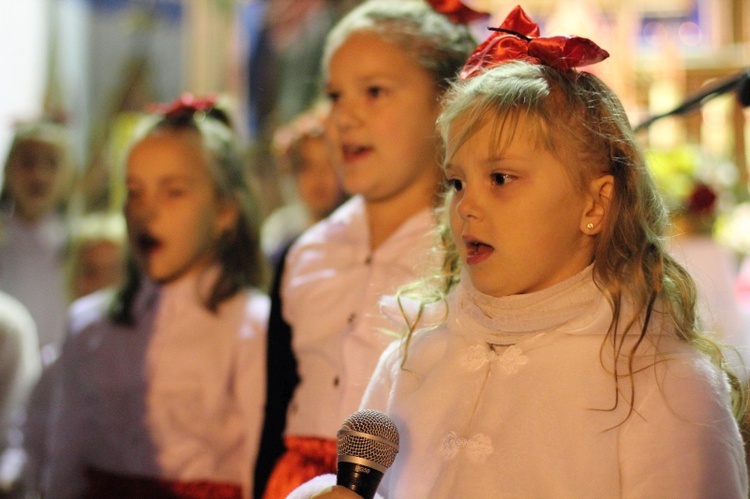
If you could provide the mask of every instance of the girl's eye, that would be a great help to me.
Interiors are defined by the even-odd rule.
[[[447,179],[448,184],[450,188],[451,189],[456,192],[462,191],[463,185],[460,179],[451,178],[453,179]]]
[[[141,192],[139,189],[133,188],[127,188],[126,195],[128,201],[130,201],[137,200],[140,196]]]
[[[59,163],[57,159],[55,158],[48,158],[45,165],[48,169],[52,171],[56,171],[58,169]]]
[[[491,176],[492,183],[496,185],[501,186],[511,182],[514,180],[512,176],[508,174],[500,173],[492,173]]]
[[[383,93],[383,89],[382,87],[373,85],[367,88],[367,92],[370,97],[376,98],[382,95]]]
[[[167,195],[171,198],[176,198],[181,197],[187,192],[183,189],[172,188],[172,189],[167,190]]]

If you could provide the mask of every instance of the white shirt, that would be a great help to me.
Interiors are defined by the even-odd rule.
[[[105,316],[110,297],[100,292],[75,302],[71,310],[71,334],[64,347],[61,359],[62,400],[52,437],[49,498],[72,498],[81,493],[85,468],[91,466],[113,472],[183,481],[208,480],[240,484],[246,497],[252,489],[251,474],[258,448],[265,395],[265,346],[269,304],[268,298],[256,291],[241,292],[222,304],[216,315],[197,303],[196,280],[189,278],[161,287],[146,282],[135,303],[136,326],[132,328],[114,324]]]
[[[401,368],[401,349],[395,344],[384,353],[361,406],[386,412],[399,427],[401,448],[392,467],[388,469],[378,491],[386,498],[563,498],[602,497],[747,498],[747,473],[742,440],[730,410],[727,384],[723,375],[688,345],[676,339],[657,314],[635,360],[635,401],[630,413],[630,377],[620,377],[620,396],[616,404],[611,345],[601,349],[612,315],[609,304],[593,283],[590,267],[581,274],[540,292],[496,299],[478,293],[463,280],[448,300],[449,320],[435,329],[417,333],[410,344],[405,369]],[[428,311],[425,325],[438,325],[445,310],[443,303]],[[625,362],[618,362],[621,375],[626,372]]]
[[[39,376],[41,368],[38,340],[34,322],[27,309],[18,300],[0,291],[0,454],[5,447],[9,431],[18,421],[30,393]],[[16,445],[20,442],[10,442]]]
[[[430,260],[429,253],[435,238],[432,210],[427,209],[413,216],[372,253],[370,246],[367,217],[362,196],[354,196],[327,218],[306,231],[295,243],[287,257],[282,286],[283,316],[292,328],[292,345],[297,361],[301,380],[294,394],[288,413],[286,434],[334,439],[343,420],[356,410],[379,356],[393,338],[380,330],[391,325],[379,312],[378,303],[382,295],[395,293],[400,286],[416,280]]]
[[[27,307],[35,322],[41,348],[48,346],[52,349],[45,357],[45,362],[52,361],[64,337],[66,314],[68,303],[65,286],[64,265],[64,249],[66,234],[63,223],[58,214],[51,214],[37,223],[29,225],[16,217],[9,218],[0,235],[0,288],[20,301]]]

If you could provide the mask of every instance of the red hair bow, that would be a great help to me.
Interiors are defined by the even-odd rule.
[[[212,94],[202,98],[195,98],[191,93],[183,93],[179,98],[172,102],[167,104],[156,104],[151,106],[150,111],[162,114],[167,118],[174,118],[182,116],[191,116],[199,112],[207,113],[215,107],[217,98]]]
[[[468,79],[487,69],[508,61],[521,60],[547,65],[563,71],[600,62],[609,57],[609,53],[587,38],[572,36],[541,37],[538,25],[530,19],[520,6],[516,6],[503,22],[499,28],[489,28],[494,31],[483,43],[479,45],[469,57],[460,74],[460,79]]]
[[[476,11],[468,7],[462,2],[458,0],[428,0],[428,2],[434,10],[448,17],[452,22],[460,24],[468,24],[473,21],[483,18],[488,17],[489,14]]]

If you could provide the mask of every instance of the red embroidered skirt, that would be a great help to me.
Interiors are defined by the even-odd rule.
[[[287,450],[278,461],[269,479],[263,499],[284,499],[298,486],[319,475],[329,473],[336,473],[337,467],[337,457],[336,440],[331,440],[307,437],[286,437],[285,442]]]
[[[114,497],[121,499],[242,499],[242,491],[240,485],[205,481],[178,482],[164,479],[120,474],[93,468],[87,470],[88,487],[83,499],[110,499]]]

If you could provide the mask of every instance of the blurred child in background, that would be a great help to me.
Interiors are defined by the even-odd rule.
[[[102,289],[118,285],[124,277],[126,244],[126,230],[124,217],[120,212],[112,213],[103,212],[99,213],[89,213],[80,217],[72,229],[67,250],[67,281],[69,296],[73,300]]]
[[[55,356],[65,330],[65,310],[69,301],[65,292],[64,251],[67,235],[66,205],[72,194],[74,169],[66,132],[63,126],[55,123],[40,121],[18,125],[5,163],[4,180],[0,200],[5,215],[0,230],[0,288],[21,301],[29,310],[36,324],[45,363],[49,363]]]
[[[216,107],[213,99],[197,100],[187,95],[159,112],[145,133],[138,136],[127,157],[125,215],[133,262],[120,291],[89,295],[75,302],[70,311],[70,332],[59,361],[61,394],[52,429],[46,492],[50,498],[102,497],[249,498],[252,490],[252,470],[258,446],[265,390],[264,359],[269,300],[262,292],[264,269],[258,234],[259,214],[247,187],[243,161],[227,114]]]
[[[276,210],[264,221],[261,232],[263,251],[275,267],[280,262],[280,256],[300,233],[327,216],[344,201],[345,197],[334,164],[334,148],[326,134],[326,122],[330,107],[327,103],[320,103],[276,131],[272,145],[277,164],[281,173],[290,173],[294,191],[291,195],[294,201]]]

